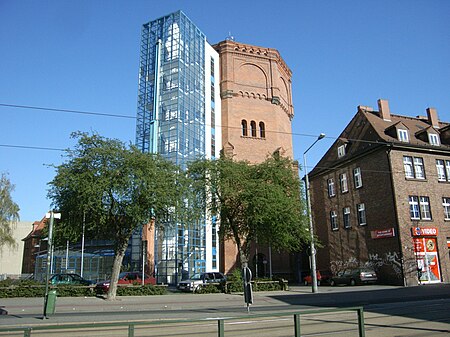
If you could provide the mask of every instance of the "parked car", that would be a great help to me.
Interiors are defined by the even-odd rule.
[[[326,270],[321,270],[323,271],[318,271],[316,272],[317,278],[317,285],[326,284],[328,284],[332,276],[332,274],[331,272]],[[303,278],[303,281],[305,285],[309,285],[312,284],[312,275],[308,275]]]
[[[142,285],[142,273],[138,272],[123,272],[119,274],[118,286],[135,285]],[[109,289],[111,280],[106,280],[96,284],[95,289],[97,293],[106,293]],[[144,277],[144,285],[151,284],[155,284],[155,278],[145,274]]]
[[[63,273],[61,274],[56,274],[51,277],[49,281],[51,285],[83,285],[88,286],[94,284],[94,282],[83,278],[80,275],[76,274],[67,273]]]
[[[177,289],[184,291],[193,292],[197,291],[203,284],[212,283],[221,283],[226,281],[226,277],[222,273],[218,272],[205,272],[203,273],[197,273],[190,277],[189,279],[180,281],[177,286]]]
[[[341,272],[334,276],[330,279],[330,285],[334,286],[340,284],[345,284],[353,286],[357,284],[361,284],[376,283],[377,279],[377,274],[373,269],[367,268],[355,268],[353,269],[347,269]]]

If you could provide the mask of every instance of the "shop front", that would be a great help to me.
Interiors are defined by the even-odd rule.
[[[437,243],[438,229],[434,227],[413,227],[411,230],[413,239],[415,256],[417,265],[418,279],[420,284],[424,284],[437,283],[441,282],[441,276],[439,264],[439,252]]]

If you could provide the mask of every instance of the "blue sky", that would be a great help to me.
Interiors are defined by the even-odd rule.
[[[21,148],[30,147],[61,149],[71,147],[74,143],[70,136],[73,131],[95,131],[105,136],[135,143],[135,120],[131,118],[118,118],[8,107],[4,104],[68,109],[131,116],[136,115],[140,32],[141,24],[180,9],[204,32],[211,44],[222,41],[231,33],[238,42],[278,49],[293,73],[293,98],[295,117],[293,121],[294,157],[302,163],[302,154],[322,131],[328,136],[308,152],[308,166],[314,166],[357,111],[357,105],[377,106],[377,98],[388,99],[392,113],[411,116],[424,115],[426,107],[436,107],[440,120],[450,122],[450,0],[343,0],[227,1],[201,0],[179,1],[122,1],[68,0],[38,1],[0,0],[0,172],[7,172],[15,188],[13,198],[20,206],[21,221],[40,220],[50,207],[50,201],[46,198],[48,186],[54,175],[54,169],[47,165],[63,162],[62,151]]]

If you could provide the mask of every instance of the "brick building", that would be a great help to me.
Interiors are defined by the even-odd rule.
[[[371,266],[377,271],[380,283],[412,286],[421,283],[450,282],[450,124],[439,121],[436,109],[427,108],[427,116],[410,117],[391,114],[387,100],[378,100],[379,112],[369,107],[359,106],[357,113],[309,175],[313,218],[316,234],[323,246],[317,253],[318,269],[329,269],[335,273],[348,267]]]
[[[227,155],[237,160],[246,160],[252,163],[259,163],[278,150],[283,156],[293,158],[291,121],[294,115],[292,101],[291,71],[281,57],[277,50],[269,48],[240,43],[230,40],[226,40],[212,46],[219,53],[220,65],[220,85],[222,116],[222,143],[223,149]],[[258,276],[280,275],[285,277],[292,278],[296,263],[295,256],[272,252],[269,247],[259,246],[253,248],[250,258],[250,266]],[[227,273],[236,266],[238,255],[236,244],[232,241],[227,241],[221,244],[221,271]]]

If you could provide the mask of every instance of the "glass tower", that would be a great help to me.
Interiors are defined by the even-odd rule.
[[[144,152],[158,153],[185,169],[188,162],[200,158],[214,158],[218,156],[221,146],[219,78],[219,58],[217,52],[207,43],[205,35],[195,26],[183,12],[179,11],[144,24],[142,28],[136,136],[136,146]],[[155,274],[158,282],[173,284],[178,282],[182,275],[191,275],[196,272],[218,270],[218,252],[217,223],[205,212],[204,220],[197,223],[184,224],[175,222],[162,226],[156,225],[154,238]]]

